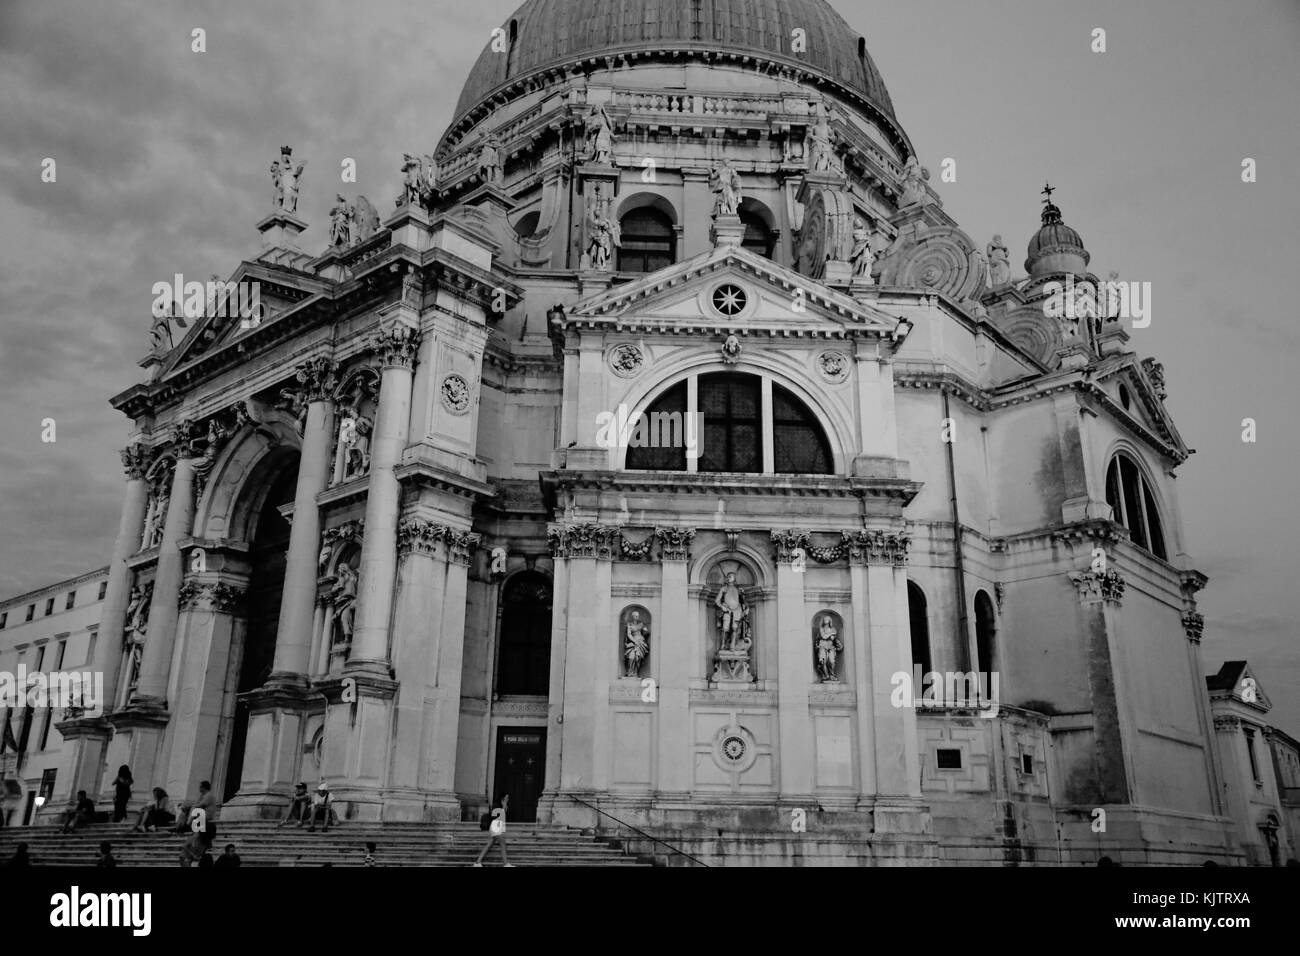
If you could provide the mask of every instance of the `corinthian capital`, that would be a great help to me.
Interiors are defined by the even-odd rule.
[[[851,564],[869,564],[901,566],[906,565],[910,546],[910,537],[903,533],[889,533],[881,531],[859,530],[857,531],[841,531],[841,553],[846,554]]]
[[[1204,627],[1204,616],[1196,611],[1189,610],[1183,613],[1181,620],[1188,638],[1194,643],[1200,643]]]
[[[329,400],[337,386],[337,365],[332,360],[322,357],[318,357],[298,366],[296,374],[297,381],[302,384],[302,400],[309,403]]]
[[[398,554],[404,554],[412,552],[431,555],[435,553],[439,543],[446,540],[451,529],[445,526],[415,519],[409,519],[401,521],[398,528]]]
[[[418,330],[399,322],[395,322],[375,332],[372,342],[375,351],[379,353],[384,367],[413,368],[416,354],[422,335]]]
[[[810,533],[806,531],[792,530],[771,530],[770,536],[776,550],[776,559],[778,563],[787,563],[793,561],[796,557],[795,552],[801,548],[806,554],[809,545]]]
[[[671,561],[686,561],[689,557],[689,546],[696,534],[696,529],[690,528],[657,527],[654,534],[661,544],[661,554],[662,560]]]
[[[120,450],[121,458],[125,473],[129,480],[138,480],[143,478],[149,466],[151,457],[149,449],[137,443]]]
[[[1082,606],[1087,606],[1103,603],[1119,606],[1126,586],[1124,578],[1113,569],[1102,573],[1090,571],[1082,572],[1070,572],[1069,576],[1075,587]]]

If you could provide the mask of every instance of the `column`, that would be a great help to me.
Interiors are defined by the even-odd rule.
[[[1119,608],[1126,582],[1117,571],[1094,572],[1089,571],[1067,573],[1077,592],[1087,651],[1089,688],[1093,715],[1097,781],[1103,803],[1123,804],[1137,801],[1141,795],[1134,793],[1132,755],[1126,746],[1136,740],[1136,732],[1128,710],[1128,698],[1124,691],[1125,670],[1115,626],[1115,609]]]
[[[813,792],[813,763],[816,742],[813,735],[808,695],[813,682],[809,626],[805,607],[803,573],[796,571],[793,563],[795,549],[808,547],[809,533],[798,531],[771,531],[771,538],[776,549],[777,591],[777,636],[778,712],[780,755],[780,790],[782,799],[806,805]]]
[[[398,593],[393,622],[393,666],[399,686],[395,702],[395,722],[392,745],[394,753],[384,811],[385,819],[423,820],[424,791],[430,788],[432,765],[444,758],[431,745],[429,737],[434,731],[434,706],[429,702],[434,684],[447,572],[445,541],[449,528],[423,520],[406,519],[398,527]],[[455,761],[454,742],[450,760]],[[450,813],[440,815],[455,819]]]
[[[691,716],[689,702],[689,683],[697,664],[689,617],[690,605],[688,590],[689,545],[696,530],[659,528],[655,533],[661,544],[661,574],[660,619],[652,637],[652,659],[656,661],[659,682],[657,711],[658,747],[658,774],[657,789],[661,798],[671,801],[688,797],[692,782]]]
[[[441,611],[439,637],[433,649],[432,664],[433,733],[432,760],[427,784],[433,792],[431,800],[448,807],[458,816],[460,807],[455,788],[456,761],[459,738],[460,697],[463,668],[468,574],[472,553],[481,541],[481,535],[449,529],[445,541],[445,567],[446,579]]]
[[[303,435],[293,514],[271,683],[306,685],[317,594],[318,560],[320,543],[320,516],[315,497],[328,487],[332,462],[333,414],[332,394],[337,384],[335,364],[328,359],[318,358],[299,367],[297,377],[303,388],[303,399],[308,403]]]
[[[344,672],[363,672],[388,677],[389,635],[396,570],[396,539],[400,486],[393,472],[407,444],[410,415],[413,364],[421,335],[418,330],[397,321],[375,334],[375,347],[382,356],[381,384],[373,436],[365,515],[365,532],[360,560],[360,575],[351,655]]]
[[[96,702],[104,714],[113,709],[121,665],[125,611],[128,604],[132,575],[126,561],[139,550],[147,498],[147,485],[144,479],[150,456],[144,447],[137,444],[122,450],[121,455],[127,479],[118,532],[110,560],[108,581],[102,608],[94,658],[90,663],[92,671],[103,675],[104,699]],[[105,793],[102,788],[112,780],[102,780],[105,752],[112,729],[102,714],[71,716],[55,725],[64,741],[52,804],[62,807],[73,793],[85,789],[98,803],[112,799],[111,792]]]
[[[177,456],[162,539],[160,545],[146,640],[137,688],[131,704],[165,711],[167,687],[176,637],[179,592],[184,571],[184,555],[179,548],[180,540],[190,537],[194,511],[194,462],[186,437],[193,428],[192,423],[182,422],[178,429]]]

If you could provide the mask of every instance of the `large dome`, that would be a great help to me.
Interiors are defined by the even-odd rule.
[[[643,55],[723,58],[735,54],[801,70],[815,78],[835,84],[855,99],[861,99],[897,126],[889,94],[862,38],[823,0],[528,0],[502,25],[509,48],[505,53],[487,46],[470,72],[457,105],[453,127],[485,100],[532,76],[586,62],[603,66],[605,57],[637,51]],[[797,53],[791,49],[795,29],[805,30],[806,47]]]

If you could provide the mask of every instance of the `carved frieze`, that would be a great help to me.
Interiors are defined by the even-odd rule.
[[[776,559],[778,563],[790,563],[805,555],[810,536],[810,532],[795,530],[771,530],[770,537],[776,551]]]
[[[590,558],[611,559],[615,547],[621,543],[621,532],[617,526],[590,523],[558,525],[548,529],[548,540],[553,556],[559,558]]]
[[[841,548],[847,555],[851,564],[868,564],[901,566],[906,565],[910,543],[910,537],[904,533],[892,533],[880,531],[860,530],[858,531],[841,531]]]
[[[337,365],[328,358],[318,357],[298,366],[295,379],[301,384],[300,397],[304,403],[330,401],[337,386]]]

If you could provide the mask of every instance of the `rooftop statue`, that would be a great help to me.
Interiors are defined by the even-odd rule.
[[[292,146],[282,146],[280,158],[271,164],[270,168],[273,182],[273,207],[291,214],[296,213],[301,177],[307,163],[306,159],[295,163],[292,157]]]
[[[715,193],[714,217],[736,215],[741,198],[741,183],[739,175],[726,161],[723,160],[711,169],[709,180],[710,189]]]

